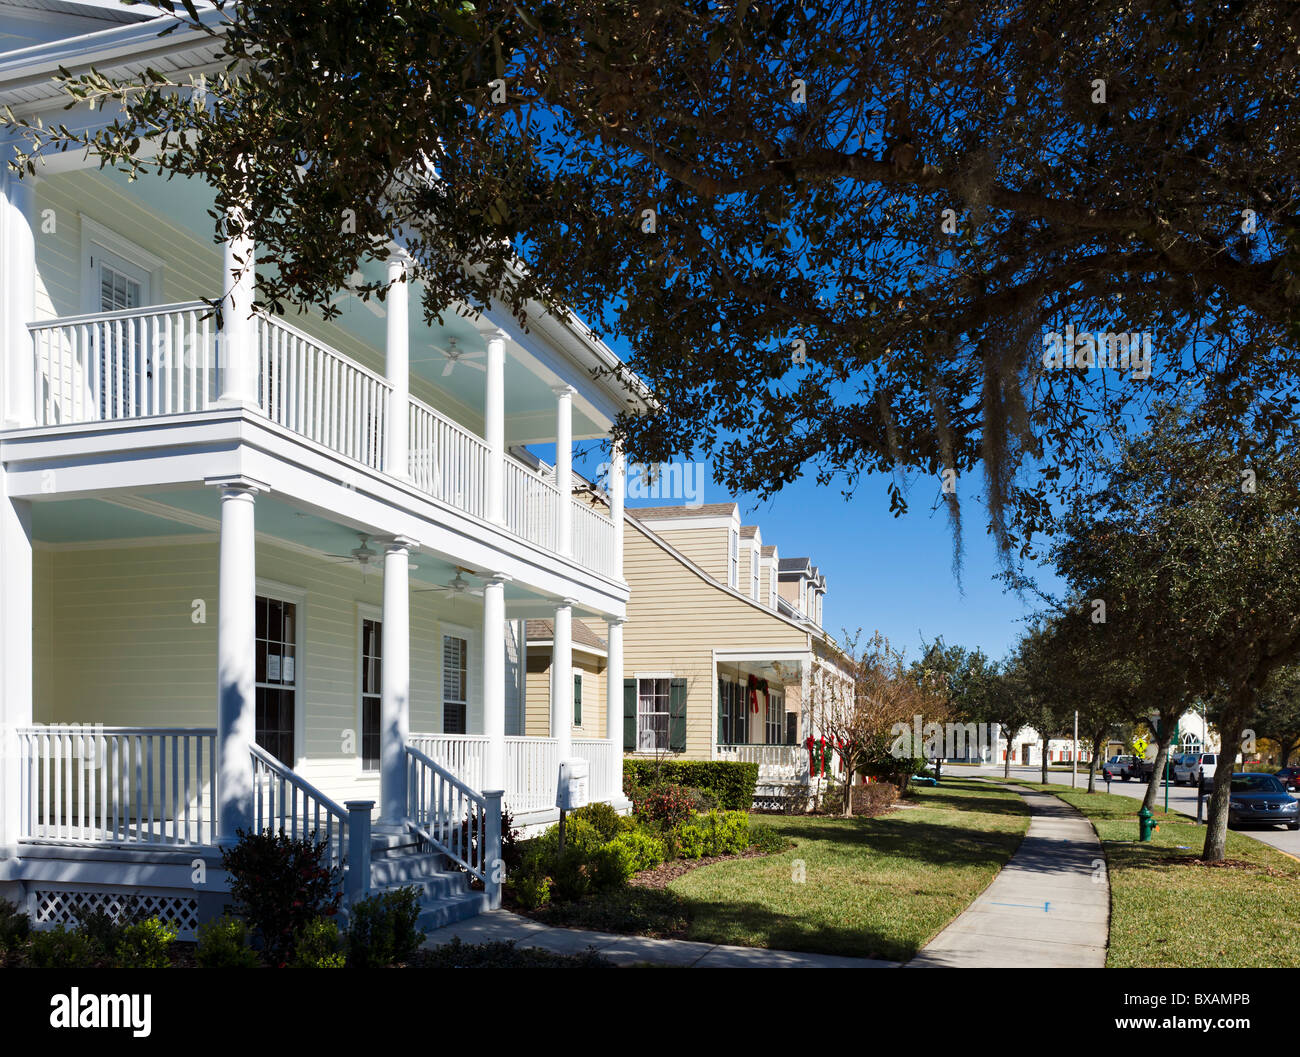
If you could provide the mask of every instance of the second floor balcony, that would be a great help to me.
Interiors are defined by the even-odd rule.
[[[616,573],[614,522],[558,485],[556,471],[532,467],[506,452],[496,453],[485,439],[413,396],[401,393],[392,381],[289,323],[257,310],[248,320],[255,374],[251,393],[255,407],[271,422],[374,470],[400,477],[441,502],[480,519],[497,521],[518,537],[546,550],[567,555],[585,568],[612,578]],[[197,301],[52,319],[30,324],[33,388],[32,422],[38,427],[128,420],[202,412],[223,406],[233,342],[207,303]]]

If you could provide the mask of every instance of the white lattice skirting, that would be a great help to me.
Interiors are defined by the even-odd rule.
[[[199,920],[198,900],[193,893],[157,891],[119,888],[80,888],[34,884],[28,888],[28,914],[36,927],[75,926],[83,915],[101,911],[118,920],[125,916],[157,917],[177,930],[179,940],[193,940]]]

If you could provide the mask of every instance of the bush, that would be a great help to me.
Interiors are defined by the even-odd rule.
[[[221,969],[228,968],[256,968],[260,963],[260,959],[250,946],[247,926],[241,919],[224,916],[198,926],[197,935],[196,961],[200,967]]]
[[[749,816],[742,812],[714,812],[685,822],[678,830],[678,844],[683,857],[697,859],[706,856],[716,856],[742,853],[749,847]]]
[[[344,968],[346,960],[341,948],[341,938],[336,925],[331,918],[318,918],[304,926],[295,936],[295,952],[289,964],[291,968]]]
[[[170,949],[178,933],[155,916],[145,920],[126,925],[121,930],[114,951],[114,960],[120,968],[156,969],[167,968],[171,966]]]
[[[692,859],[698,859],[706,855],[707,838],[703,829],[695,820],[682,824],[677,830],[677,848],[681,857]]]
[[[307,838],[291,838],[282,831],[275,835],[268,831],[254,834],[240,831],[238,844],[222,853],[222,864],[230,879],[231,894],[241,915],[247,920],[262,943],[264,956],[271,964],[283,965],[293,953],[294,938],[309,922],[336,914],[340,899],[337,871],[324,865],[328,844]]]
[[[627,852],[631,861],[633,873],[651,869],[665,861],[667,853],[663,841],[641,829],[634,829],[620,834],[609,844],[619,846]]]
[[[884,813],[898,800],[898,788],[890,782],[873,782],[866,785],[853,787],[852,796],[852,814],[856,816],[871,817]]]
[[[710,791],[694,787],[688,787],[686,791],[693,801],[693,809],[698,813],[705,813],[716,810],[720,807],[718,799]]]
[[[634,865],[634,855],[625,845],[614,840],[597,849],[590,859],[590,875],[593,891],[602,892],[624,885],[635,872]]]
[[[347,944],[347,966],[357,968],[376,968],[409,961],[424,939],[417,926],[420,909],[417,888],[407,887],[378,894],[358,902],[351,907]]]
[[[684,787],[673,784],[665,784],[647,790],[641,800],[635,804],[637,818],[666,827],[676,826],[688,820],[694,814],[694,802]]]
[[[67,930],[62,925],[52,929],[31,932],[27,959],[30,966],[36,968],[74,969],[104,967],[109,964],[103,949],[84,932]]]
[[[581,820],[591,825],[599,835],[602,842],[607,842],[613,839],[622,831],[624,819],[610,804],[603,802],[593,802],[568,814],[567,820],[570,824],[575,820]]]
[[[581,847],[567,843],[564,850],[556,853],[551,860],[549,871],[552,883],[552,895],[555,900],[563,902],[579,901],[591,891],[592,881],[588,852]]]
[[[508,879],[516,898],[525,910],[534,911],[547,904],[551,897],[551,881],[546,871],[544,858],[538,851],[525,856],[519,870]]]
[[[753,806],[754,791],[758,776],[758,764],[729,761],[712,761],[624,759],[624,791],[634,803],[638,803],[638,797],[627,790],[667,783],[676,783],[700,790],[714,797],[721,809],[747,811]]]
[[[30,932],[30,921],[26,913],[19,910],[17,905],[0,897],[0,951],[11,949],[26,940]]]
[[[761,824],[750,824],[750,846],[755,848],[761,852],[770,854],[783,852],[791,846],[791,841],[771,826]]]

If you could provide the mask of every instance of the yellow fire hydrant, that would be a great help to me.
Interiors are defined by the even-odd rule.
[[[1157,827],[1154,821],[1154,814],[1144,806],[1138,811],[1139,831],[1139,842],[1145,842],[1150,841],[1153,833]]]

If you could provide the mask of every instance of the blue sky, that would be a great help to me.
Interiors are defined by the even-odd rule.
[[[842,629],[883,632],[895,647],[905,648],[909,657],[917,656],[922,634],[929,640],[941,634],[948,643],[981,648],[994,659],[1003,657],[1019,636],[1025,616],[1035,608],[1034,599],[1004,592],[1001,582],[992,578],[999,568],[994,544],[985,531],[983,509],[976,497],[967,498],[963,507],[965,546],[961,588],[952,574],[952,534],[944,510],[931,510],[938,493],[938,482],[917,482],[909,494],[910,512],[900,519],[890,516],[884,478],[874,477],[861,481],[853,498],[845,500],[837,486],[818,486],[814,480],[802,479],[761,504],[755,496],[738,496],[743,524],[759,524],[765,544],[776,543],[783,557],[809,556],[829,579],[823,624],[838,637]],[[596,442],[576,444],[574,469],[592,478],[604,457]],[[713,485],[706,466],[700,501],[708,504],[732,499],[721,486]],[[683,500],[627,499],[628,507],[670,504]],[[538,446],[538,455],[549,460],[553,453]]]

